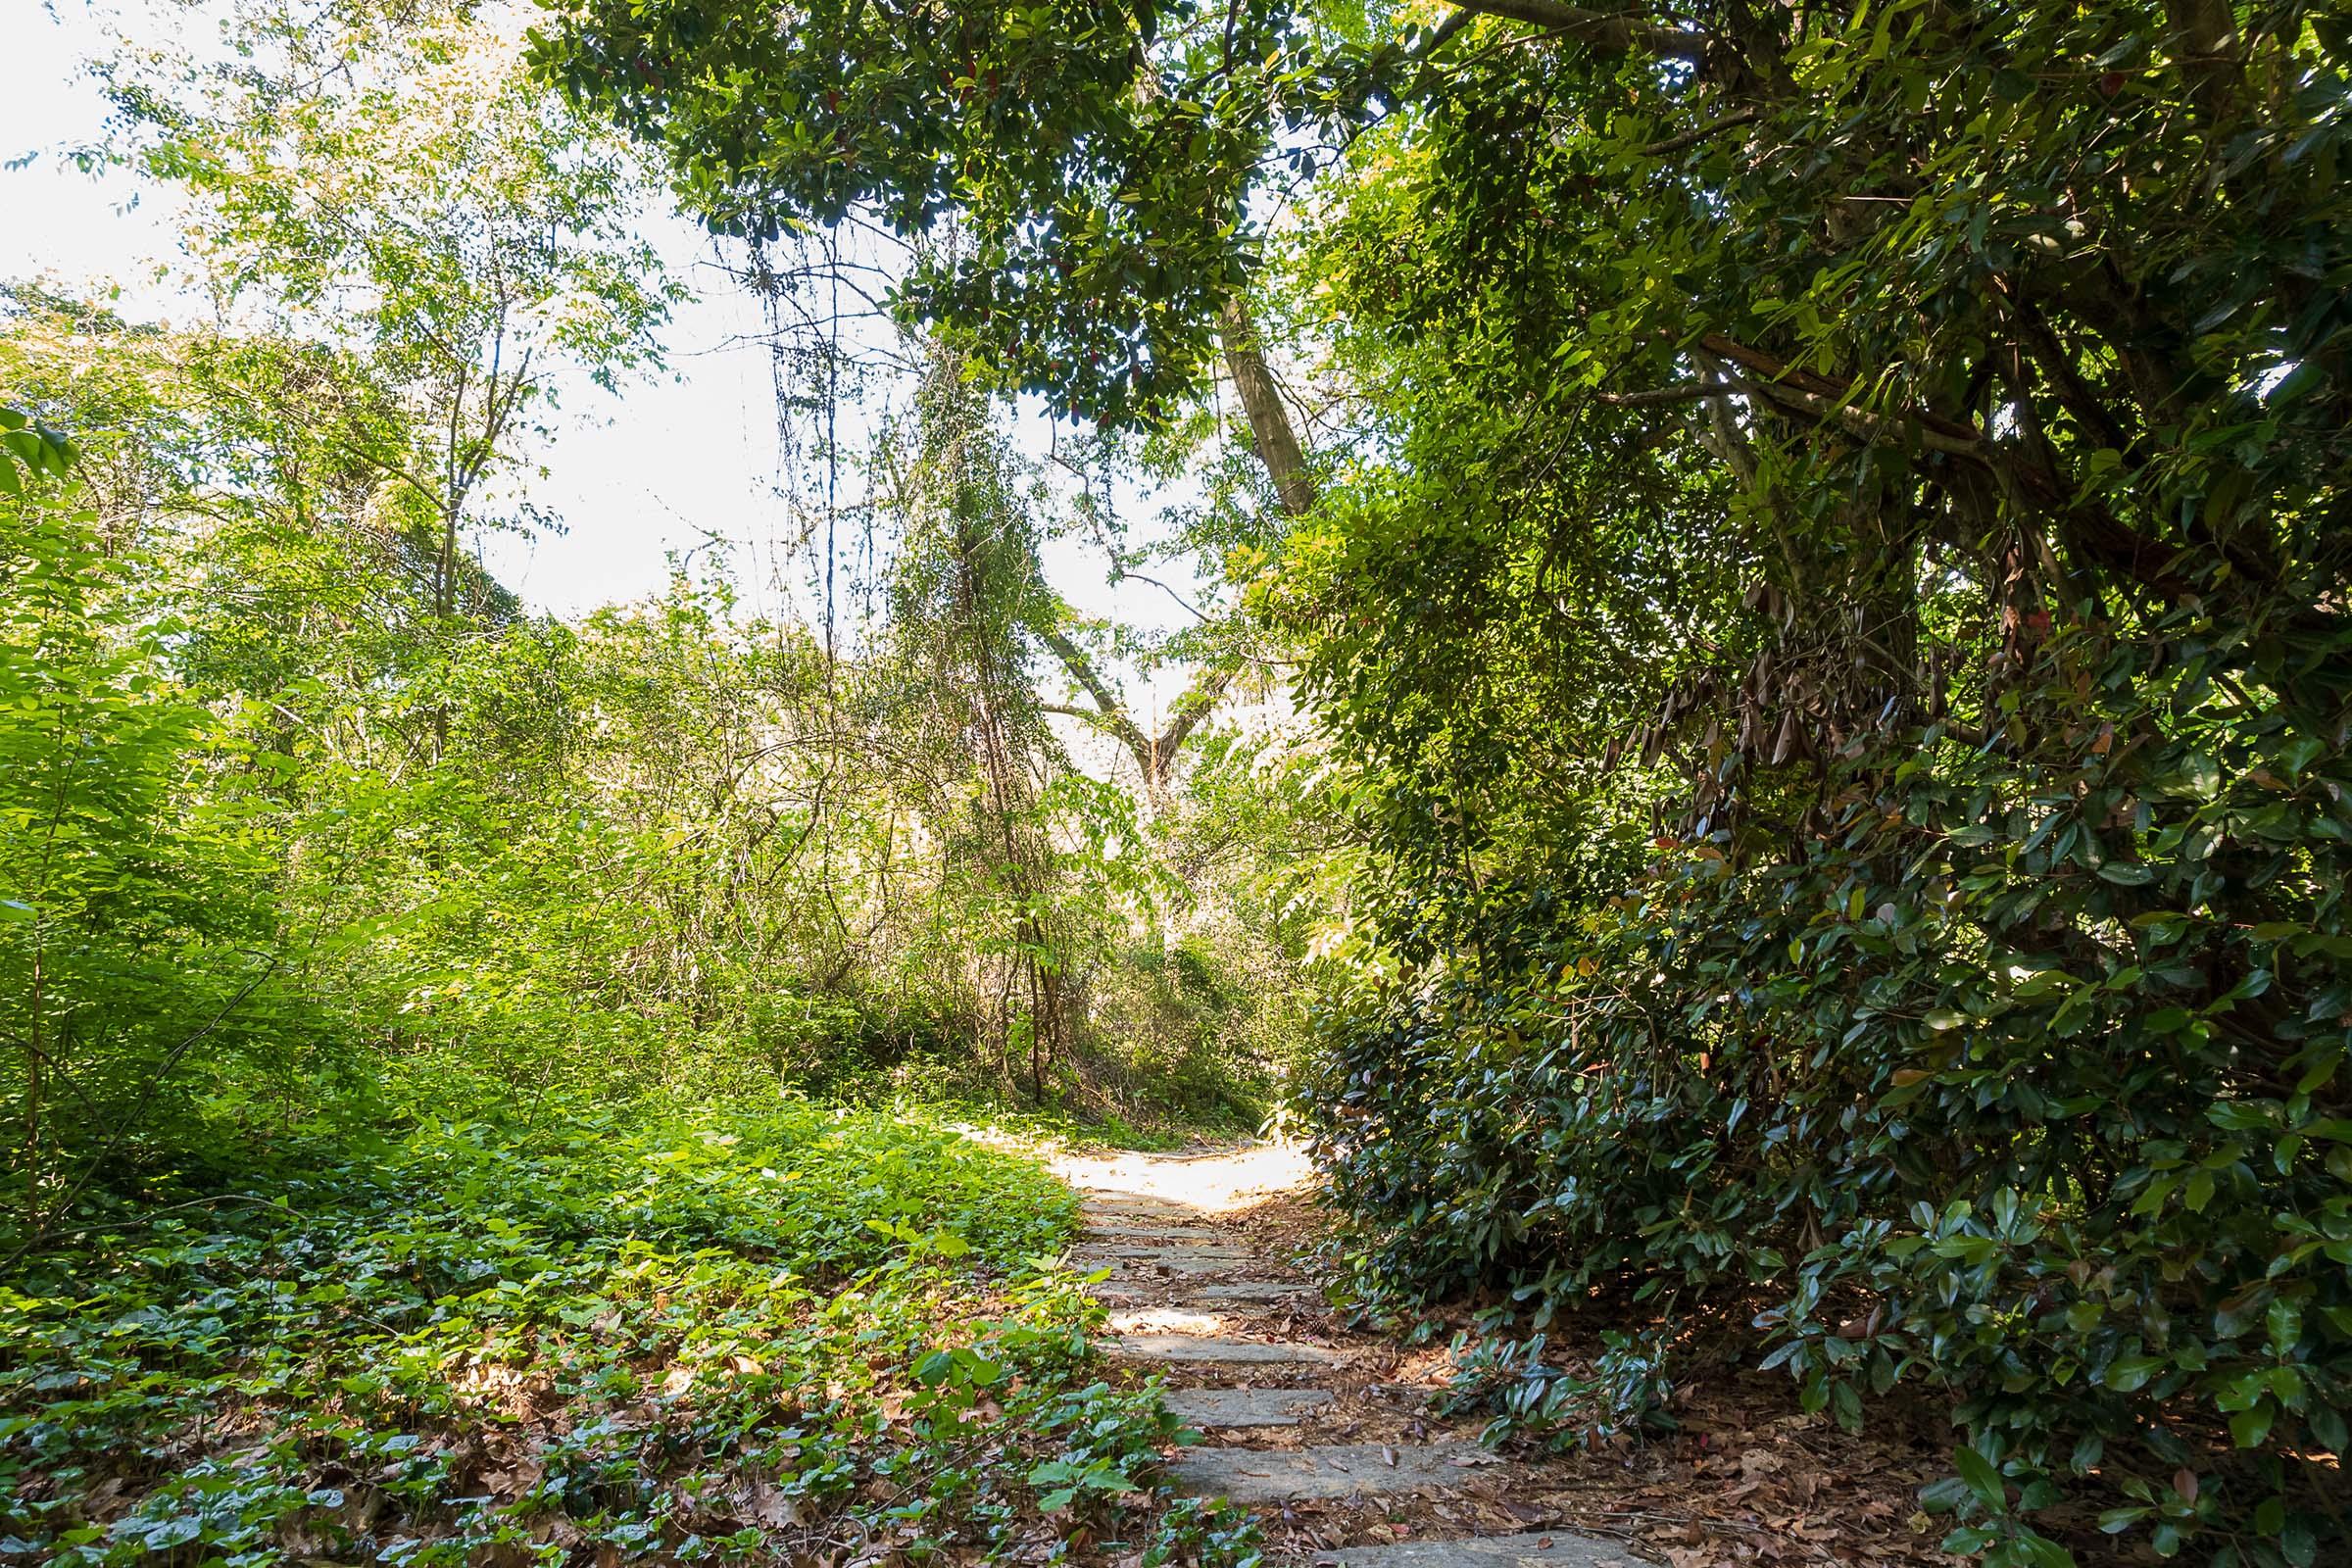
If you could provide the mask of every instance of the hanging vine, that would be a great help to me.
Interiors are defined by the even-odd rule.
[[[934,354],[911,410],[881,444],[887,507],[902,532],[887,581],[889,658],[904,667],[906,693],[932,710],[934,733],[953,736],[968,770],[959,783],[969,798],[962,811],[939,819],[961,824],[944,850],[975,906],[985,938],[971,947],[971,983],[983,1053],[1008,1075],[1026,1074],[1033,1095],[1043,1100],[1051,1067],[1065,1054],[1072,1029],[1071,943],[1056,910],[1061,861],[1047,821],[1044,787],[1062,763],[1028,678],[1023,628],[1035,621],[1044,588],[1038,568],[1039,540],[1016,463],[992,423],[986,397],[964,381],[957,358],[944,351]]]

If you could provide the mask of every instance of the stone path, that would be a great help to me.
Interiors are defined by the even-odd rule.
[[[1329,1443],[1315,1430],[1344,1405],[1380,1389],[1345,1394],[1335,1386],[1351,1376],[1358,1385],[1380,1348],[1309,1343],[1292,1325],[1315,1298],[1305,1285],[1246,1245],[1239,1232],[1204,1222],[1304,1180],[1303,1160],[1284,1151],[1260,1148],[1208,1156],[1064,1157],[1056,1172],[1080,1191],[1090,1239],[1069,1253],[1077,1266],[1111,1272],[1096,1291],[1130,1309],[1112,1312],[1107,1352],[1119,1364],[1165,1374],[1167,1407],[1187,1424],[1214,1437],[1247,1432],[1250,1438],[1184,1448],[1170,1463],[1170,1477],[1186,1493],[1273,1509],[1312,1499],[1351,1499],[1369,1503],[1447,1493],[1510,1468],[1489,1451],[1462,1442]],[[1352,1568],[1645,1568],[1621,1544],[1562,1532],[1443,1541],[1420,1540],[1315,1554],[1315,1563]]]

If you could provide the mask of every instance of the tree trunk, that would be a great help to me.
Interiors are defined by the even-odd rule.
[[[1255,450],[1273,481],[1285,510],[1295,516],[1303,515],[1312,506],[1316,490],[1281,392],[1263,359],[1256,329],[1239,293],[1228,297],[1221,314],[1221,336],[1227,365],[1251,428]]]

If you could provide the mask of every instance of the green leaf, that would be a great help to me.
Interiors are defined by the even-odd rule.
[[[1954,1449],[1953,1462],[1963,1482],[1987,1510],[1997,1514],[2006,1511],[2006,1495],[2004,1484],[1998,1468],[1972,1446],[1962,1446]]]

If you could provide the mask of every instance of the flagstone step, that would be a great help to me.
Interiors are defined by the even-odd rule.
[[[1136,1212],[1202,1214],[1200,1207],[1142,1193],[1112,1189],[1091,1189],[1080,1192],[1082,1208],[1092,1210],[1121,1209]]]
[[[1185,1225],[1152,1225],[1091,1222],[1085,1228],[1089,1236],[1130,1239],[1136,1241],[1198,1242],[1231,1242],[1231,1233],[1211,1227]]]
[[[1223,1334],[1229,1325],[1226,1315],[1213,1311],[1201,1311],[1170,1306],[1155,1306],[1109,1314],[1105,1326],[1118,1334],[1164,1333],[1197,1336],[1215,1336]]]
[[[1555,1531],[1514,1536],[1442,1541],[1416,1541],[1385,1545],[1344,1549],[1319,1556],[1317,1562],[1336,1562],[1346,1568],[1648,1568],[1619,1543]]]
[[[1194,1294],[1204,1300],[1250,1302],[1270,1302],[1286,1300],[1295,1298],[1305,1298],[1313,1296],[1309,1288],[1295,1281],[1243,1280],[1196,1287]]]
[[[1198,1448],[1185,1451],[1170,1463],[1170,1474],[1181,1490],[1199,1495],[1224,1497],[1241,1504],[1360,1494],[1383,1495],[1460,1487],[1496,1462],[1494,1455],[1472,1444],[1441,1444],[1425,1446],[1346,1445],[1284,1450]]]
[[[1083,1250],[1095,1256],[1127,1259],[1203,1258],[1229,1262],[1250,1259],[1253,1254],[1245,1249],[1192,1245],[1161,1247],[1116,1244],[1088,1245]]]
[[[1248,1261],[1247,1254],[1202,1256],[1198,1250],[1133,1249],[1121,1253],[1100,1249],[1082,1249],[1069,1254],[1067,1260],[1071,1266],[1090,1272],[1104,1267],[1116,1268],[1127,1275],[1149,1275],[1155,1272],[1176,1273],[1229,1273]]]
[[[1184,1389],[1167,1392],[1161,1396],[1164,1406],[1186,1424],[1200,1428],[1281,1427],[1298,1425],[1302,1418],[1330,1407],[1334,1396],[1325,1390],[1247,1389]]]
[[[1294,1343],[1268,1343],[1218,1337],[1161,1333],[1142,1333],[1117,1336],[1104,1343],[1112,1358],[1128,1362],[1275,1365],[1322,1365],[1343,1362],[1348,1358],[1343,1351]]]

